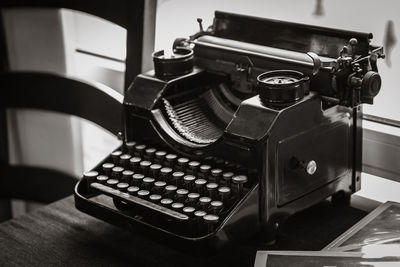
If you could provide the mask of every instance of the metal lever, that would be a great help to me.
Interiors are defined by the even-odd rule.
[[[197,18],[197,21],[199,25],[200,31],[201,32],[203,32],[204,31],[202,23],[202,19],[201,18]]]
[[[313,68],[312,75],[314,76],[318,73],[320,69],[322,64],[320,59],[318,55],[316,53],[312,52],[308,52],[307,55],[312,59],[313,63]]]

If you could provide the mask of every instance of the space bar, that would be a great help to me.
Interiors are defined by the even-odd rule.
[[[154,211],[159,212],[174,218],[181,221],[185,221],[189,219],[190,218],[186,215],[172,210],[158,205],[143,199],[133,196],[110,187],[104,185],[99,183],[91,183],[90,186],[91,187],[100,191],[110,196],[116,196],[120,198],[129,203],[139,205],[150,209]]]

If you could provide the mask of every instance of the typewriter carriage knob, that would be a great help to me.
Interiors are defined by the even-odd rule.
[[[362,97],[362,101],[366,103],[371,103],[372,105],[373,98],[379,93],[381,86],[381,78],[379,74],[377,72],[373,71],[368,71],[364,76],[361,83],[361,87],[362,93],[361,92]]]
[[[257,77],[257,87],[258,85],[260,99],[264,105],[272,105],[276,104],[281,105],[290,104],[303,98],[305,94],[308,94],[309,90],[309,85],[310,81],[309,77],[300,72],[291,70],[276,70],[263,73]]]

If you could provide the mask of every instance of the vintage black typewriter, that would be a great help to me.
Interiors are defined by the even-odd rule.
[[[377,71],[377,59],[384,56],[382,48],[369,45],[373,34],[319,27],[252,17],[216,11],[213,26],[204,31],[199,19],[200,31],[188,38],[176,39],[171,52],[161,51],[153,53],[154,70],[137,76],[125,94],[124,143],[92,171],[86,173],[75,189],[76,208],[106,221],[129,228],[146,229],[149,233],[169,237],[194,244],[210,243],[216,245],[228,241],[257,235],[269,240],[274,239],[285,218],[333,195],[334,199],[346,199],[360,188],[362,140],[362,103],[371,104],[380,90],[381,79]]]

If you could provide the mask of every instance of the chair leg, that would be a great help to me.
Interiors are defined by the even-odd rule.
[[[0,199],[0,223],[3,222],[12,218],[11,201],[12,200],[4,199]]]

